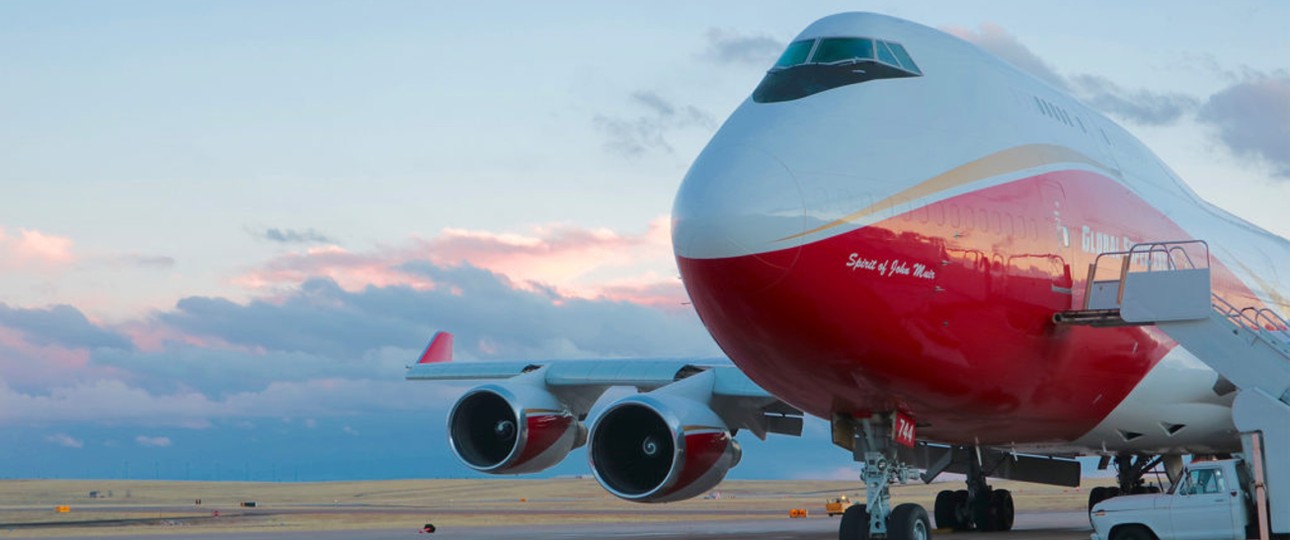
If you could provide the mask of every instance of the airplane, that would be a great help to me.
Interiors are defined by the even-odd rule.
[[[456,456],[474,470],[504,475],[545,469],[585,443],[594,476],[610,493],[633,502],[665,502],[692,497],[713,488],[741,458],[735,433],[800,435],[804,414],[830,421],[833,442],[865,464],[866,505],[856,505],[840,522],[839,538],[930,538],[931,518],[919,504],[891,505],[888,487],[894,480],[931,479],[946,471],[965,474],[967,490],[942,490],[933,510],[938,528],[1009,530],[1015,513],[1011,492],[990,487],[987,477],[1078,486],[1081,456],[1100,456],[1099,468],[1115,465],[1118,487],[1092,491],[1088,506],[1115,494],[1149,491],[1143,476],[1160,465],[1175,475],[1187,454],[1227,454],[1241,449],[1231,410],[1235,387],[1155,326],[1063,324],[1061,314],[1089,305],[1102,255],[1156,242],[1192,241],[1183,252],[1140,253],[1125,265],[1204,257],[1212,271],[1213,292],[1239,306],[1285,315],[1290,307],[1277,267],[1290,267],[1290,243],[1202,200],[1142,143],[1111,120],[1055,87],[956,37],[906,20],[870,13],[843,13],[819,19],[798,35],[698,156],[679,188],[673,211],[673,245],[679,272],[697,314],[733,365],[695,363],[684,359],[567,361],[451,362],[451,335],[439,334],[406,378],[419,380],[498,379],[466,392],[448,415],[449,438]],[[589,428],[585,424],[590,406],[611,386],[635,386],[640,392],[611,403]]]

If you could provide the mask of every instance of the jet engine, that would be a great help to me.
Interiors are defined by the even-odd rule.
[[[624,398],[609,406],[596,422],[591,431],[589,453],[593,473],[604,488],[622,499],[637,502],[668,502],[690,498],[714,488],[741,458],[741,450],[718,415],[708,406],[692,399],[670,394],[648,393]]]
[[[559,463],[570,451],[586,442],[586,429],[565,404],[541,386],[525,384],[490,384],[477,387],[467,392],[454,406],[448,418],[448,429],[451,447],[459,459],[474,470],[491,474],[520,474],[540,471]]]

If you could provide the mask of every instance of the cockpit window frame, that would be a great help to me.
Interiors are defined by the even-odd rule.
[[[842,64],[860,57],[824,62],[819,62],[815,59],[824,40],[865,40],[871,43],[873,56],[864,59],[878,62],[910,73],[920,77],[924,74],[903,45],[897,42],[864,36],[839,36],[829,35],[792,41],[785,49],[785,52],[794,45],[810,40],[812,44],[811,48],[804,60],[798,63],[786,65],[780,65],[778,61],[782,60],[783,54],[776,61],[768,71],[779,71],[807,65],[835,65]],[[880,46],[885,48],[892,58],[892,62],[879,57]],[[905,65],[907,59],[909,65]]]
[[[920,77],[925,75],[905,46],[900,43],[868,36],[848,35],[823,35],[791,42],[767,73],[753,93],[753,101],[760,103],[771,103],[795,100],[839,87],[852,85],[872,80]],[[871,56],[830,59],[827,63],[817,59],[828,40],[865,41]],[[809,39],[812,44],[806,56],[797,63],[780,65],[781,61],[792,47],[797,47]],[[856,47],[855,43],[839,47]]]
[[[904,69],[922,75],[922,71],[903,45],[899,43],[889,41],[885,41],[893,54]]]
[[[859,60],[875,60],[877,40],[863,37],[848,37],[846,38],[834,37],[832,38],[822,38],[816,39],[816,45],[811,55],[804,64],[836,65]],[[869,56],[854,56],[825,61],[821,61],[817,59],[821,49],[825,46],[826,41],[845,42],[862,42],[867,43]]]

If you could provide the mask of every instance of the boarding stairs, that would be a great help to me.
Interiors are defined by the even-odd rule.
[[[1246,459],[1253,465],[1254,488],[1263,539],[1269,533],[1290,534],[1290,323],[1272,310],[1259,307],[1239,307],[1212,292],[1208,244],[1200,240],[1135,244],[1127,251],[1101,253],[1089,267],[1082,309],[1060,312],[1053,316],[1057,324],[1100,327],[1155,326],[1238,388],[1232,408],[1234,423],[1241,432]],[[1112,279],[1098,279],[1112,273]]]

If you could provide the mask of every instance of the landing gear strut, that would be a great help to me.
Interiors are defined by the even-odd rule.
[[[931,540],[931,527],[926,510],[919,505],[907,503],[891,508],[889,488],[895,482],[905,483],[916,476],[915,470],[897,460],[892,437],[892,421],[890,416],[877,416],[859,421],[850,418],[834,417],[835,442],[839,432],[849,432],[853,458],[865,464],[862,477],[865,483],[867,498],[866,505],[853,505],[844,513],[839,529],[839,540],[867,540],[871,538],[886,538],[890,540]]]
[[[962,531],[974,530],[982,531],[1007,531],[1012,529],[1015,513],[1013,501],[1010,491],[1001,489],[993,489],[986,481],[987,472],[983,465],[980,453],[974,447],[959,447],[952,450],[956,453],[966,453],[968,467],[966,483],[968,489],[954,491],[946,490],[939,492],[936,498],[934,510],[937,527]]]
[[[1139,454],[1119,454],[1114,457],[1114,462],[1117,474],[1117,486],[1111,487],[1097,487],[1092,489],[1089,494],[1088,506],[1089,512],[1099,502],[1121,495],[1128,494],[1159,493],[1160,489],[1154,486],[1147,486],[1142,479],[1147,473],[1162,463],[1162,456],[1150,456]],[[1105,469],[1107,462],[1111,461],[1111,457],[1105,456],[1099,464],[1099,469]]]

